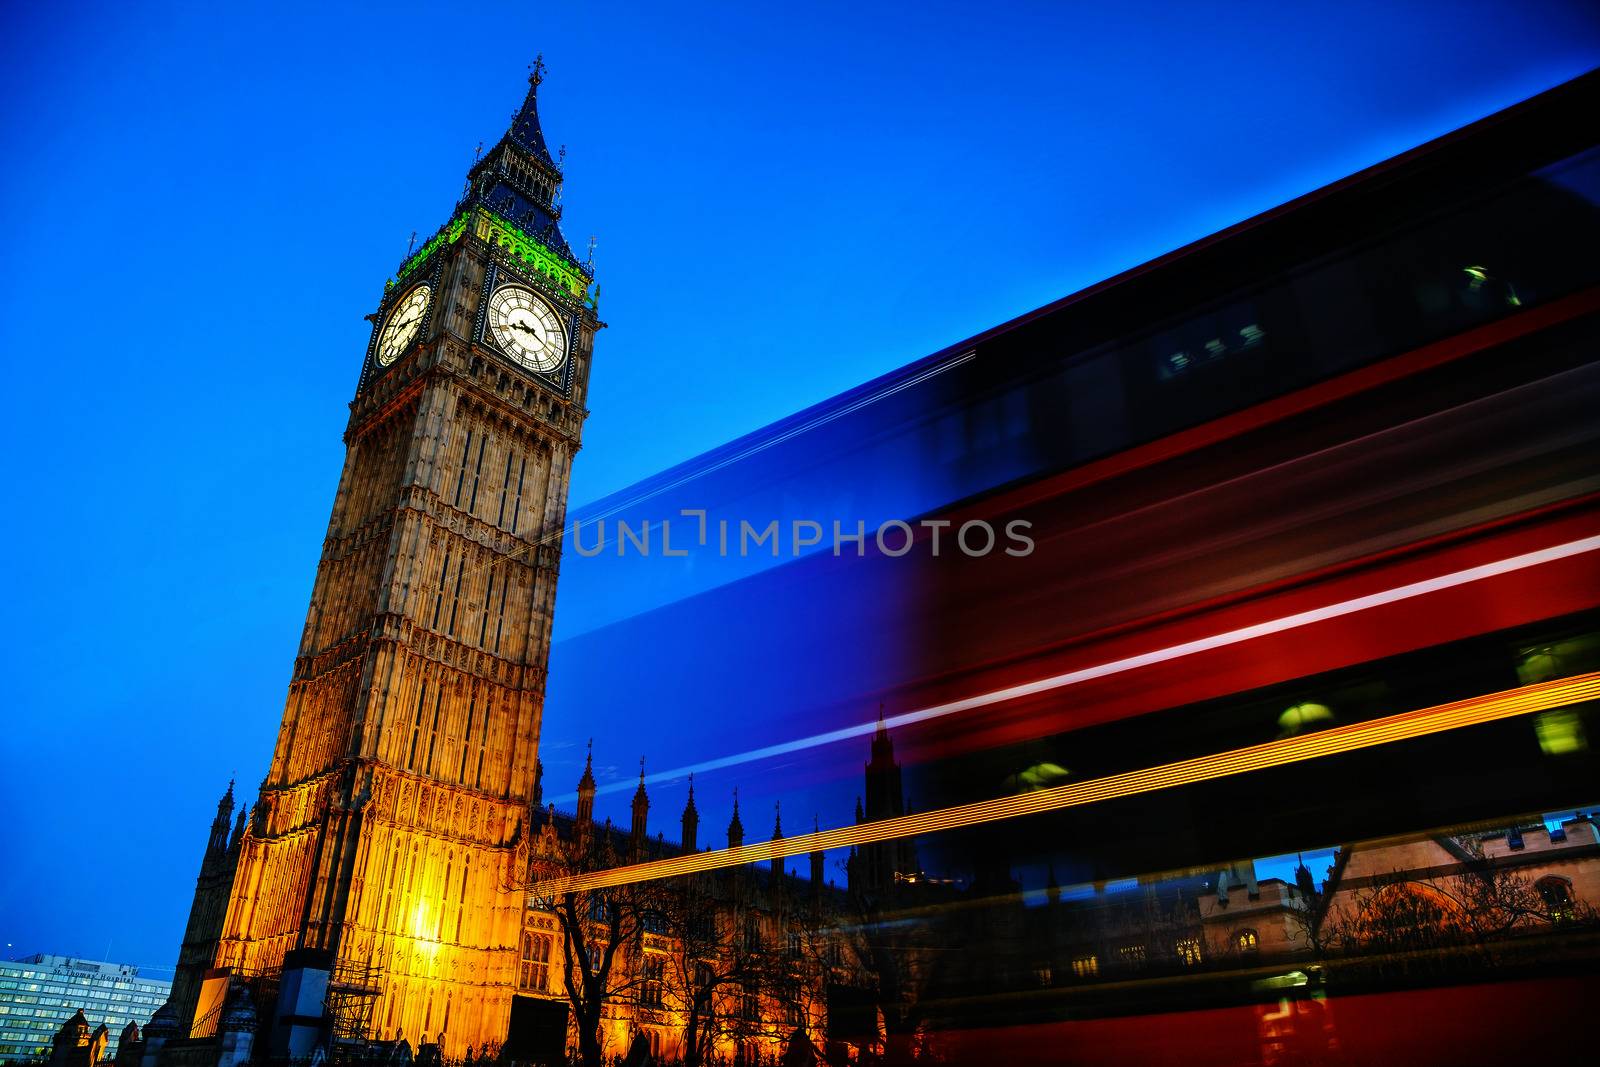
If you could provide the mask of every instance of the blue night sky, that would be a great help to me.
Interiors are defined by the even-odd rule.
[[[478,141],[493,144],[524,93],[527,63],[541,50],[550,68],[540,101],[547,139],[568,145],[565,234],[578,249],[595,233],[604,320],[572,502],[588,501],[812,402],[1600,65],[1600,10],[1581,2],[1231,4],[1223,14],[1180,3],[687,5],[578,3],[334,6],[62,3],[7,6],[0,29],[3,273],[0,349],[8,370],[9,595],[2,625],[12,681],[0,743],[0,942],[7,955],[53,951],[166,967],[174,959],[212,806],[231,774],[249,796],[266,768],[343,453],[340,437],[376,303],[413,230],[425,237],[446,219]],[[550,707],[545,724],[552,785],[574,778],[587,726],[576,708]],[[666,702],[638,721],[610,718],[645,750],[681,710]],[[702,824],[720,833],[727,805],[705,797]],[[629,774],[633,751],[603,760]],[[604,798],[620,817],[627,793]]]

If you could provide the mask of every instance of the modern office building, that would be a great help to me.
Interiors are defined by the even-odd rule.
[[[20,960],[0,961],[0,1060],[42,1058],[48,1054],[52,1039],[63,1023],[81,1008],[92,1027],[104,1024],[111,1034],[106,1056],[115,1055],[117,1038],[130,1020],[142,1024],[169,998],[171,982],[140,975],[137,966],[40,953]]]

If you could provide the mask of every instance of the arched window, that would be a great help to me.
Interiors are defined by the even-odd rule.
[[[1257,933],[1254,929],[1247,929],[1238,930],[1233,939],[1235,950],[1242,955],[1253,955],[1259,951],[1259,941]]]
[[[1564,878],[1552,875],[1540,879],[1534,884],[1552,921],[1569,921],[1573,916],[1573,901],[1570,882]]]
[[[541,992],[548,991],[548,973],[551,945],[551,939],[547,936],[529,931],[524,931],[519,972],[519,985],[522,989]]]
[[[643,968],[643,980],[639,1000],[641,1005],[648,1008],[659,1009],[664,1006],[663,986],[665,962],[665,956],[653,953],[645,956]]]

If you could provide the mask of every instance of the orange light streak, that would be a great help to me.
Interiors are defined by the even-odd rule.
[[[962,828],[1079,806],[1321,758],[1600,699],[1600,671],[1337,727],[1309,735],[1269,742],[1048,789],[721,850],[703,852],[541,881],[531,887],[535,896],[550,896],[686,875],[817,851],[825,851]]]

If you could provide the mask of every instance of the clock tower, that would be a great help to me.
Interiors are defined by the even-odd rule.
[[[271,975],[305,965],[330,971],[335,1034],[441,1041],[449,1058],[506,1038],[523,910],[529,823],[570,465],[579,446],[596,319],[591,269],[575,257],[559,229],[562,171],[546,146],[535,107],[543,64],[535,64],[527,97],[501,140],[474,165],[450,220],[402,263],[380,302],[344,438],[347,451],[271,766],[243,837],[214,963],[236,975]],[[337,998],[360,1005],[340,1019]]]

